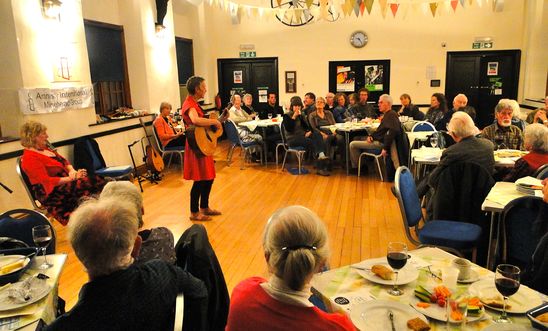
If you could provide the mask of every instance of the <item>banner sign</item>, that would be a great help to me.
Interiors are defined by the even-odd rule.
[[[26,89],[26,88],[19,89],[19,102],[22,113],[26,115],[59,112],[71,109],[80,109],[94,107],[94,93],[92,85],[78,87],[60,88],[53,89],[47,88]]]

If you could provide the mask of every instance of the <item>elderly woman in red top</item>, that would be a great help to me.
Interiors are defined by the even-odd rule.
[[[33,195],[47,210],[54,218],[64,225],[67,224],[71,213],[78,205],[82,197],[100,193],[106,182],[98,176],[88,177],[85,169],[75,170],[69,162],[55,151],[48,147],[48,140],[47,128],[39,122],[30,121],[22,125],[20,132],[21,144],[25,147],[21,162],[23,170],[30,182]]]
[[[190,206],[191,214],[190,219],[197,221],[206,221],[211,219],[211,216],[220,215],[220,212],[209,207],[209,196],[215,176],[215,170],[213,156],[205,156],[201,157],[196,154],[189,145],[188,139],[185,146],[184,162],[184,179],[194,181],[190,194]],[[186,86],[189,93],[183,104],[181,109],[184,123],[187,128],[191,125],[200,126],[214,126],[218,129],[222,128],[221,124],[218,120],[204,118],[203,111],[197,101],[203,98],[207,90],[205,81],[202,77],[192,76],[187,81]]]
[[[503,179],[503,181],[510,182],[515,182],[517,179],[528,176],[532,176],[540,167],[548,163],[548,128],[541,124],[535,123],[536,124],[531,124],[525,127],[524,134],[524,141],[525,149],[530,152],[516,161],[512,169]]]
[[[176,128],[177,124],[171,119],[170,115],[172,108],[171,104],[167,102],[162,102],[160,106],[160,111],[159,115],[153,123],[155,129],[161,143],[162,147],[167,148],[172,148],[181,147],[185,145],[185,138],[184,133],[181,129],[179,132]]]

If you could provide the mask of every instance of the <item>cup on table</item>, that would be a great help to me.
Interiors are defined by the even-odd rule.
[[[449,289],[454,293],[457,287],[457,281],[459,273],[459,269],[452,267],[446,267],[441,270],[442,272],[442,281],[443,285],[447,287]]]
[[[462,293],[460,294],[453,294],[447,298],[446,311],[447,317],[446,330],[465,330],[466,324],[467,312],[469,297],[468,293]]]
[[[471,270],[471,263],[469,260],[462,258],[457,258],[453,260],[452,265],[459,270],[458,279],[459,280],[465,280],[470,278]]]

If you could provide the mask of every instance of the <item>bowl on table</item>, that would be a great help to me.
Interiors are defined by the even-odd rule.
[[[544,331],[548,331],[548,322],[542,322],[538,320],[539,315],[548,314],[548,302],[543,303],[543,304],[532,309],[527,312],[527,316],[531,322],[532,326],[537,329]]]
[[[7,266],[9,270],[4,273],[0,273],[0,287],[8,283],[13,283],[18,281],[23,274],[31,265],[33,259],[37,252],[37,248],[20,248],[16,249],[3,250],[0,252],[0,270]],[[15,267],[11,268],[10,266],[15,264]]]

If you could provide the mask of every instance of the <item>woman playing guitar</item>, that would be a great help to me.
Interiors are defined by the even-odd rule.
[[[184,162],[184,179],[194,181],[190,194],[190,219],[197,221],[207,221],[211,219],[211,216],[220,215],[222,212],[209,208],[209,197],[215,175],[215,170],[213,156],[198,156],[189,146],[188,139],[185,146]],[[202,110],[197,101],[205,96],[207,89],[205,81],[202,77],[194,76],[188,79],[186,85],[189,94],[184,102],[182,106],[182,115],[184,123],[187,128],[191,125],[206,127],[211,126],[215,126],[218,130],[222,130],[221,124],[218,120],[205,118]]]

